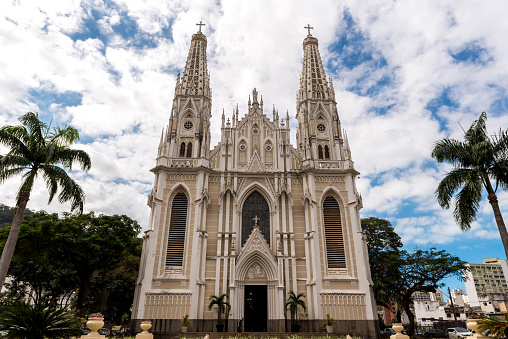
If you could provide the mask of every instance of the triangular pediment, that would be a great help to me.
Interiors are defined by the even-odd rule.
[[[238,261],[241,261],[241,259],[251,253],[256,252],[271,257],[275,262],[275,260],[269,246],[259,228],[256,225],[253,229],[241,251],[239,256]]]
[[[266,171],[266,169],[263,163],[260,158],[259,154],[258,153],[255,149],[248,165],[247,170],[248,171],[253,172],[257,172]]]

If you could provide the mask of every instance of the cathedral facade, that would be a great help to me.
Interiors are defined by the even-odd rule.
[[[355,178],[359,173],[355,170],[346,136],[341,127],[331,78],[326,78],[318,48],[318,40],[309,33],[303,43],[304,56],[302,72],[296,105],[297,131],[295,148],[290,142],[289,114],[282,118],[274,108],[271,119],[264,112],[262,96],[254,89],[241,118],[238,105],[230,118],[222,114],[221,140],[215,148],[210,147],[210,124],[212,97],[206,57],[207,40],[201,30],[193,35],[183,76],[178,75],[169,123],[161,138],[154,169],[155,183],[148,200],[151,211],[148,231],[144,234],[143,251],[133,306],[132,319],[139,322],[143,319],[153,319],[153,332],[161,334],[180,332],[182,316],[188,314],[191,322],[189,332],[214,332],[219,312],[216,306],[209,309],[210,296],[226,294],[231,307],[222,320],[229,331],[235,331],[238,319],[244,318],[244,332],[283,332],[291,330],[290,313],[285,307],[290,291],[303,294],[307,309],[298,308],[297,316],[302,332],[319,332],[327,313],[335,320],[334,333],[376,336],[377,315],[371,289],[371,282],[366,244],[361,231],[359,211],[363,201],[356,189]]]

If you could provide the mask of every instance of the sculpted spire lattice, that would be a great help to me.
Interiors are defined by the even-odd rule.
[[[191,44],[184,72],[183,73],[180,87],[176,93],[180,95],[203,95],[211,99],[210,82],[207,66],[206,55],[207,40],[205,35],[201,31],[201,27],[205,25],[201,20],[197,25],[199,26],[199,31],[192,36]]]
[[[309,25],[303,28],[308,29],[308,35],[303,43],[304,55],[302,74],[300,81],[300,89],[298,95],[298,101],[309,99],[330,99],[330,91],[319,52],[318,45],[318,40],[310,34],[310,30],[314,28]]]

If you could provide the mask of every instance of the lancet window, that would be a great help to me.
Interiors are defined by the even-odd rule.
[[[323,214],[325,234],[325,240],[328,268],[346,268],[344,241],[340,209],[338,202],[331,194],[324,200],[323,207]]]
[[[187,197],[183,192],[179,192],[174,197],[171,205],[170,220],[167,248],[166,261],[166,266],[183,266],[183,259],[185,239],[187,219],[188,203]]]
[[[243,205],[242,212],[242,246],[244,245],[252,231],[254,226],[257,224],[267,243],[270,244],[270,212],[268,204],[263,196],[258,192],[254,190],[245,201]]]

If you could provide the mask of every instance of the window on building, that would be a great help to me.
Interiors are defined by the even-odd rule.
[[[263,196],[259,192],[255,191],[248,196],[243,205],[242,210],[242,246],[244,245],[252,231],[254,226],[257,222],[258,227],[268,244],[270,244],[270,212],[268,204]]]
[[[187,156],[185,157],[190,158],[192,157],[192,144],[190,141],[187,146]]]
[[[324,148],[324,158],[329,160],[330,158],[330,154],[328,145],[325,145]]]
[[[339,204],[333,196],[329,195],[324,201],[323,206],[323,216],[325,232],[325,240],[328,263],[328,268],[346,268],[344,241]]]
[[[170,227],[168,237],[168,243],[166,259],[166,266],[183,266],[183,258],[187,217],[188,201],[186,196],[183,192],[179,192],[174,196],[171,206]]]
[[[318,145],[318,157],[319,159],[323,159],[323,149],[321,145]]]
[[[180,149],[180,157],[185,157],[185,146],[186,146],[185,142],[182,142]]]

